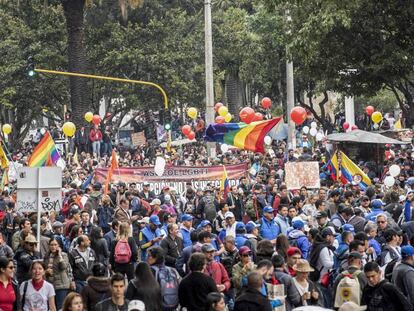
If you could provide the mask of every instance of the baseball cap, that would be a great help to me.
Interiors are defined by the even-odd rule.
[[[225,215],[225,219],[230,218],[235,218],[234,214],[231,212],[226,212]]]
[[[76,214],[80,213],[81,210],[80,209],[78,206],[75,205],[70,208],[70,213],[68,213],[72,216],[76,215]]]
[[[242,255],[249,254],[249,253],[251,254],[252,253],[250,248],[247,246],[242,246],[239,250],[239,254]]]
[[[267,206],[263,208],[263,212],[266,213],[273,213],[274,209],[270,206]]]
[[[158,199],[153,199],[151,203],[149,204],[152,205],[161,205],[161,201]]]
[[[245,227],[244,223],[240,222],[237,222],[236,225],[235,229],[238,230],[244,230],[245,228]]]
[[[200,223],[199,227],[202,228],[203,228],[209,225],[212,226],[211,222],[208,220],[204,220]]]
[[[411,257],[409,256],[414,256],[414,247],[410,245],[406,245],[406,246],[401,247],[401,254],[402,258]]]
[[[353,225],[349,224],[344,224],[342,227],[342,232],[350,232],[355,233],[355,230]]]
[[[331,229],[333,228],[327,227],[323,229],[321,233],[322,237],[325,238],[329,235],[330,235],[334,236],[335,234],[334,230]]]
[[[246,231],[247,233],[251,233],[252,232],[254,228],[259,228],[260,226],[260,224],[257,224],[252,221],[250,221],[245,225]]]
[[[302,253],[300,249],[296,247],[289,247],[287,251],[287,256],[289,257],[293,256],[293,255],[298,253],[298,254],[302,255]]]
[[[102,184],[98,182],[96,182],[93,186],[93,190],[98,191],[102,189]]]
[[[145,217],[140,220],[137,221],[140,223],[150,224],[149,223],[149,217]]]
[[[128,303],[128,311],[145,311],[145,303],[140,300],[133,300]]]
[[[350,252],[348,256],[348,258],[353,258],[362,259],[362,255],[360,253],[356,252]]]
[[[158,226],[162,224],[161,223],[158,216],[156,215],[154,215],[149,218],[149,222],[154,224]]]
[[[323,211],[319,211],[316,215],[315,217],[316,219],[327,218],[328,216],[327,212]]]
[[[373,199],[375,200],[371,201],[371,207],[375,208],[379,209],[377,208],[381,208],[385,205],[381,199]]]
[[[188,214],[183,214],[181,217],[181,221],[189,221],[193,220],[193,216],[192,216]]]
[[[304,224],[305,225],[303,221],[298,219],[292,222],[292,227],[295,229],[300,229],[304,228]]]
[[[208,253],[216,250],[214,248],[211,244],[207,243],[204,243],[206,244],[203,244],[201,248],[201,252],[206,253]]]
[[[369,197],[365,195],[361,197],[361,201],[365,201],[368,200],[369,202]]]
[[[149,182],[145,182],[144,181],[143,186],[150,186],[150,183]]]
[[[52,226],[52,228],[60,228],[64,226],[62,222],[56,221],[55,221]]]

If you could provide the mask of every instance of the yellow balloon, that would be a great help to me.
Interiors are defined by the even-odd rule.
[[[371,115],[371,117],[372,121],[376,124],[380,123],[382,121],[383,117],[381,113],[382,112],[377,111],[375,112]]]
[[[190,107],[189,109],[188,107],[187,114],[188,116],[193,119],[196,119],[197,117],[198,112],[196,108],[192,107]]]
[[[225,122],[230,122],[232,118],[232,115],[229,113],[228,113],[224,116]]]
[[[8,135],[9,134],[11,133],[12,129],[11,125],[9,124],[4,124],[2,127],[2,129],[3,133]]]
[[[223,117],[225,117],[228,113],[228,108],[225,106],[221,106],[218,110],[218,114]]]
[[[76,128],[75,124],[71,122],[65,122],[63,125],[62,129],[64,133],[67,137],[71,137],[75,134]]]
[[[91,112],[87,112],[84,117],[87,122],[91,122],[93,118],[93,113]]]

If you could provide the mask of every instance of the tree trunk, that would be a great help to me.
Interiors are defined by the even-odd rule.
[[[239,109],[245,105],[245,94],[244,83],[240,79],[238,75],[239,74],[229,73],[226,78],[225,85],[225,95],[227,106],[228,104],[229,111],[236,119],[239,114]]]
[[[86,73],[87,63],[84,29],[84,12],[85,0],[62,0],[66,20],[68,35],[68,68],[70,72]],[[69,77],[70,87],[70,95],[72,120],[78,128],[85,124],[84,115],[88,110],[89,104],[87,98],[87,80],[79,77]]]

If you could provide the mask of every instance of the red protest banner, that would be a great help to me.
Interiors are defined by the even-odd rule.
[[[128,184],[133,182],[137,184],[137,188],[141,190],[143,181],[149,182],[152,188],[155,192],[159,193],[164,186],[174,187],[179,192],[184,192],[186,182],[191,182],[194,188],[204,188],[209,182],[213,187],[219,186],[223,173],[223,166],[166,166],[163,176],[160,177],[155,174],[154,167],[133,167],[114,169],[112,176],[112,183],[122,181]],[[226,165],[228,178],[230,181],[230,185],[236,185],[241,177],[246,176],[247,170],[247,164]],[[109,168],[100,168],[95,170],[95,181],[103,183],[106,179]]]

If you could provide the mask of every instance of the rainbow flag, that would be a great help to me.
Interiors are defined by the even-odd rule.
[[[336,151],[330,160],[327,165],[327,168],[333,181],[337,181],[339,180],[339,176],[338,173],[340,172],[339,169],[339,165],[338,160],[337,153]]]
[[[28,164],[29,167],[33,167],[52,166],[58,161],[60,157],[59,153],[51,136],[49,132],[47,131],[39,142],[34,149],[32,154],[29,159]]]
[[[253,122],[249,124],[243,123],[236,123],[210,124],[206,129],[204,139],[207,141],[225,143],[236,147],[240,149],[263,153],[265,152],[264,143],[264,137],[281,121],[281,117],[268,120]]]
[[[358,185],[363,191],[372,184],[372,183],[369,177],[351,160],[341,151],[339,151],[341,162],[340,168],[341,176],[341,180],[343,184],[349,183],[353,183]]]
[[[225,200],[227,197],[227,195],[230,191],[230,186],[228,177],[226,169],[224,165],[223,166],[223,174],[221,178],[220,189],[222,192],[223,190],[223,196]]]

